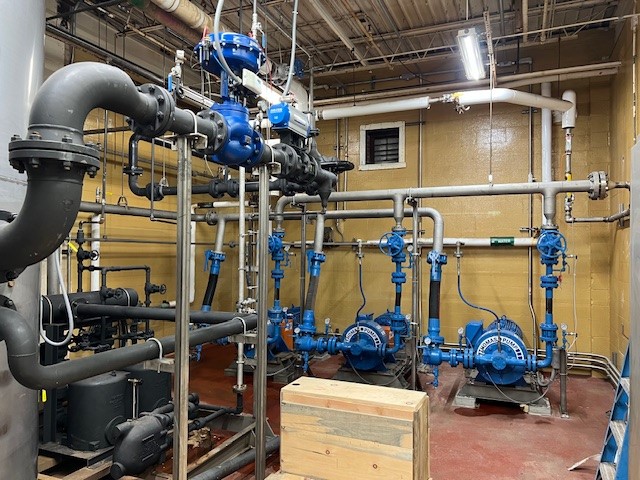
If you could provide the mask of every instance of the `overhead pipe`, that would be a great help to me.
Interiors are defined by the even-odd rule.
[[[501,88],[512,88],[542,83],[544,81],[570,80],[574,78],[586,78],[598,76],[616,74],[621,65],[620,61],[554,69],[503,76],[500,80]],[[454,91],[462,91],[468,88],[474,88],[483,83],[488,83],[488,81],[466,81],[444,84],[403,88],[401,92],[403,97],[410,98],[421,98],[428,94],[434,97]],[[381,91],[317,100],[313,103],[317,106],[353,106],[354,102],[377,100],[389,100],[391,91]]]
[[[203,10],[199,6],[188,0],[150,0],[156,5],[166,12],[170,13],[186,25],[202,34],[205,29],[212,33],[213,29],[213,18]],[[222,31],[229,30],[222,23],[220,26]]]
[[[47,390],[60,387],[90,377],[159,357],[161,344],[162,354],[173,353],[175,346],[175,337],[171,336],[126,347],[111,350],[87,357],[47,366],[41,365],[39,361],[37,334],[19,313],[7,308],[0,308],[0,339],[5,341],[10,370],[15,379],[25,387],[38,390]],[[254,314],[241,319],[233,318],[212,326],[195,330],[189,332],[189,344],[193,346],[242,332],[257,327],[257,318]]]
[[[463,91],[451,94],[457,102],[465,106],[490,103],[508,103],[530,107],[539,108],[564,112],[572,108],[573,104],[568,101],[550,98],[544,98],[550,96],[550,89],[548,95],[543,91],[543,96],[533,94],[526,92],[504,88],[493,88],[495,89]]]
[[[329,120],[352,117],[415,110],[429,109],[432,103],[441,102],[455,102],[464,106],[492,103],[507,103],[538,108],[546,107],[546,108],[563,112],[570,110],[574,105],[570,102],[558,99],[546,98],[533,94],[505,88],[495,88],[488,90],[476,90],[456,92],[437,97],[427,96],[390,101],[382,100],[362,105],[337,107],[320,109],[316,113],[319,120]]]
[[[57,249],[75,222],[80,206],[84,173],[94,175],[99,167],[98,150],[83,143],[83,125],[90,111],[96,108],[104,108],[130,117],[133,130],[153,137],[170,130],[180,134],[197,130],[214,142],[218,131],[216,123],[195,116],[189,111],[176,108],[174,99],[165,89],[151,85],[137,87],[126,73],[116,67],[92,62],[83,62],[67,66],[55,72],[40,88],[32,105],[27,140],[22,140],[16,137],[9,144],[9,157],[13,167],[28,174],[28,185],[25,200],[20,215],[0,232],[0,250],[13,253],[0,258],[0,281],[15,279],[23,269],[44,259]],[[33,234],[34,224],[38,229],[38,235]]]

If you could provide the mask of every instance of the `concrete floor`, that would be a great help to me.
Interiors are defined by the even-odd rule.
[[[476,409],[454,408],[451,404],[456,391],[464,380],[464,370],[442,366],[438,389],[428,385],[429,376],[420,375],[430,399],[431,473],[433,480],[551,480],[555,479],[572,480],[594,479],[596,464],[592,460],[579,470],[568,472],[567,467],[584,458],[600,452],[614,393],[614,387],[605,380],[577,375],[569,377],[568,392],[569,419],[560,418],[558,413],[559,395],[558,381],[551,387],[548,394],[553,410],[552,417],[539,417],[526,414],[517,406],[486,402]],[[197,391],[204,402],[234,405],[234,395],[231,389],[235,379],[223,376],[223,371],[234,359],[235,347],[206,346],[202,362],[191,364],[191,391]],[[268,382],[268,414],[270,423],[275,433],[279,431],[279,385]],[[311,367],[317,376],[329,378],[341,364],[341,357],[332,357]],[[234,480],[253,479],[251,465],[242,471],[227,478]],[[246,412],[252,412],[251,376],[247,376]],[[271,459],[267,472],[277,470],[277,459]]]

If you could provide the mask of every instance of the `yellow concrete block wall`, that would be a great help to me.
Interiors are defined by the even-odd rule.
[[[422,161],[422,186],[487,184],[490,166],[494,183],[525,182],[529,173],[528,116],[522,107],[496,104],[490,120],[488,106],[475,106],[461,116],[449,105],[436,105],[423,113],[424,123],[420,126],[418,111],[320,123],[319,149],[325,154],[335,154],[337,132],[340,156],[359,164],[360,125],[401,120],[406,122],[405,168],[379,171],[352,171],[340,180],[342,189],[346,181],[349,190],[414,187],[418,185],[418,161]],[[558,197],[557,220],[569,243],[570,253],[578,255],[577,266],[573,258],[556,294],[555,313],[558,322],[574,327],[574,277],[578,339],[575,349],[608,355],[621,343],[609,318],[629,321],[614,299],[613,291],[629,289],[624,277],[624,247],[619,255],[611,248],[623,241],[624,231],[609,225],[565,225],[563,218],[563,198]],[[521,324],[528,344],[532,345],[534,335],[528,303],[527,250],[463,248],[462,269],[462,290],[470,302],[489,307]],[[579,117],[574,139],[573,173],[575,179],[584,179],[591,170],[605,170],[621,181],[625,175],[616,162],[616,134],[610,140],[611,123],[620,120],[612,106],[622,95],[611,89],[608,80],[599,79],[553,84],[554,97],[569,88],[577,90]],[[153,282],[167,284],[167,299],[175,299],[175,225],[143,219],[109,216],[100,233],[108,239],[144,239],[170,243],[102,243],[102,265],[147,264],[153,268]],[[426,199],[421,203],[443,212],[446,237],[527,236],[519,230],[528,225],[529,197],[522,196],[472,198]],[[362,301],[358,287],[358,261],[351,247],[326,248],[327,260],[323,266],[317,305],[317,324],[330,317],[333,327],[341,330],[351,323]],[[393,306],[394,292],[390,279],[393,263],[375,248],[368,248],[363,259],[363,285],[368,302],[363,311],[380,314]],[[464,306],[457,293],[456,263],[452,248],[448,248],[449,264],[443,268],[442,305],[442,330],[448,341],[457,341],[457,328],[472,319],[492,320],[490,315]],[[392,219],[329,221],[334,240],[377,239],[394,225]],[[237,249],[226,247],[227,259],[223,265],[214,308],[232,310],[237,296]],[[130,206],[149,207],[148,199],[134,197],[125,183],[122,191],[122,155],[110,154],[107,166],[107,203],[116,203],[123,191]],[[191,307],[198,310],[208,274],[202,269],[204,250],[213,246],[216,227],[198,224],[196,240],[196,301]],[[286,268],[282,291],[282,303],[299,305],[299,250],[292,249],[291,265]],[[616,192],[607,200],[595,202],[576,194],[575,216],[606,215],[617,205]],[[564,178],[564,131],[554,124],[553,163],[555,180]],[[538,321],[542,321],[544,298],[538,280],[543,271],[534,251],[533,294]],[[540,113],[533,114],[534,177],[540,177]],[[175,153],[156,148],[156,163],[165,164],[169,183],[175,186]],[[112,275],[113,285],[123,284],[143,291],[144,278],[136,273]],[[128,134],[110,134],[107,143],[109,150],[126,151]],[[427,248],[423,253],[423,318],[426,323],[426,300],[428,292]],[[102,171],[96,179],[85,182],[84,200],[94,202]],[[297,241],[300,237],[300,221],[286,221],[286,240]],[[391,208],[391,202],[348,202],[345,208]],[[411,312],[410,274],[409,270],[402,306],[404,312]],[[87,121],[87,128],[102,128],[104,115],[98,110]],[[153,325],[159,335],[171,334],[174,325],[160,322]],[[540,225],[541,200],[533,198],[534,225]],[[237,224],[228,224],[225,241],[237,240]],[[175,210],[175,197],[155,204],[160,209]],[[432,221],[423,219],[424,237],[432,237]],[[194,170],[204,173],[208,171],[202,161],[194,158]],[[141,143],[141,158],[150,159],[150,146]],[[418,160],[418,138],[421,130],[423,138],[422,158]],[[315,224],[307,224],[307,238],[312,240]],[[122,125],[122,119],[113,115],[110,126]],[[143,185],[149,181],[148,172],[138,182]],[[103,142],[100,135],[93,140]]]
[[[613,79],[611,85],[610,119],[611,145],[611,176],[623,180],[631,180],[631,149],[635,142],[634,133],[638,131],[633,122],[633,107],[632,74],[633,67],[631,22],[627,21],[624,25],[614,53],[614,58],[623,62],[619,72]],[[609,260],[611,271],[609,286],[611,299],[610,310],[611,325],[609,351],[617,353],[619,368],[621,366],[630,336],[630,251],[629,227],[621,228],[614,223],[609,230],[609,243],[610,251]],[[630,198],[628,191],[616,190],[611,195],[612,209],[617,210],[621,204],[628,206]]]
[[[418,185],[418,132],[421,127],[423,136],[423,186],[487,184],[490,165],[494,183],[525,182],[528,175],[528,115],[518,106],[494,105],[493,119],[489,119],[489,106],[476,106],[459,116],[451,106],[436,105],[424,113],[424,125],[419,125],[418,111],[320,123],[319,149],[324,152],[336,152],[336,128],[340,142],[339,154],[359,165],[360,125],[394,121],[406,121],[405,168],[377,171],[350,171],[346,181],[349,190],[414,187]],[[568,240],[570,252],[578,256],[578,260],[569,260],[570,270],[563,274],[562,283],[555,296],[555,312],[558,323],[565,323],[574,331],[574,265],[577,330],[579,337],[575,347],[581,351],[609,354],[610,327],[609,316],[610,233],[608,225],[568,225],[564,223],[563,198],[558,196],[557,221]],[[528,254],[526,249],[495,249],[463,248],[462,269],[462,290],[469,301],[494,309],[500,315],[506,315],[521,325],[529,346],[533,340],[533,328],[527,300],[528,288],[527,270]],[[445,237],[525,236],[519,229],[528,225],[529,198],[525,196],[474,198],[424,199],[422,204],[439,210],[445,217]],[[610,171],[609,131],[609,84],[607,80],[583,80],[554,86],[553,94],[558,97],[565,88],[577,90],[580,116],[575,130],[573,171],[575,179],[583,179],[595,169]],[[333,327],[341,330],[351,322],[362,302],[358,287],[357,258],[350,247],[326,248],[327,260],[323,267],[317,306],[317,321],[330,317]],[[363,311],[380,314],[393,307],[394,291],[390,279],[393,263],[375,249],[367,249],[363,261],[363,285],[368,302]],[[450,263],[443,268],[442,303],[442,331],[449,341],[457,341],[457,329],[472,319],[492,320],[491,315],[466,307],[457,295],[456,262],[452,248],[446,248]],[[393,227],[393,219],[327,222],[333,229],[334,241],[375,240]],[[584,195],[576,195],[575,216],[603,215],[611,212],[610,200],[592,202]],[[554,125],[553,164],[555,179],[564,179],[564,132],[559,125]],[[544,296],[538,280],[543,271],[534,251],[533,302],[540,322],[544,314]],[[534,177],[540,178],[540,113],[534,114]],[[391,202],[348,202],[345,208],[391,208]],[[423,251],[423,322],[426,322],[426,300],[428,293],[428,270]],[[283,291],[284,302],[298,302],[298,284]],[[402,302],[404,312],[411,312],[410,275]],[[539,198],[533,198],[534,225],[540,226],[541,203]],[[432,237],[432,222],[427,218],[423,222],[424,237]],[[287,239],[297,239],[298,230],[295,226],[287,230]],[[297,277],[296,268],[286,271],[287,277]],[[408,218],[404,223],[409,229],[412,223]],[[311,238],[314,228],[312,224],[308,229]]]

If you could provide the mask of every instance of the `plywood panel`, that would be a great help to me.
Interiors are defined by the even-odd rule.
[[[307,475],[324,480],[351,480],[355,478],[380,479],[424,479],[429,477],[428,422],[428,398],[425,393],[337,381],[304,377],[281,389],[281,467],[284,472],[300,475]]]

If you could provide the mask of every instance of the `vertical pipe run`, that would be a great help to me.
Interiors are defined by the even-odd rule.
[[[256,436],[255,445],[256,451],[255,474],[256,480],[264,480],[266,467],[266,426],[267,342],[268,305],[268,290],[269,272],[267,266],[269,264],[268,255],[269,217],[269,173],[267,165],[261,165],[259,169],[259,217],[258,240],[258,262],[259,268],[258,291],[258,329],[256,349],[256,360],[257,364],[254,379],[255,404],[254,415],[256,419]]]
[[[189,281],[191,232],[190,226],[191,214],[191,150],[190,141],[187,136],[179,136],[177,140],[178,158],[178,202],[177,243],[176,322],[175,375],[174,387],[175,417],[173,440],[173,477],[181,480],[187,478],[188,450],[188,393],[189,371],[189,342],[188,338],[189,316],[189,294],[187,286]]]
[[[550,109],[546,108],[542,108],[541,119],[541,137],[542,143],[541,147],[542,157],[542,162],[541,182],[552,182],[552,157],[551,153],[552,147],[552,113]],[[548,82],[544,82],[541,87],[541,94],[546,97],[551,97],[551,84]],[[551,221],[545,217],[543,209],[543,225],[550,225]]]
[[[420,262],[419,255],[418,237],[420,236],[420,217],[418,213],[418,203],[414,199],[412,203],[413,211],[413,249],[411,253],[412,259],[412,313],[411,318],[414,325],[419,321],[419,283],[418,266]],[[416,341],[418,332],[414,332],[411,327],[412,338],[407,347],[411,362],[410,388],[416,391],[417,383],[417,365],[416,352],[417,348]]]
[[[529,245],[528,250],[528,305],[532,322],[532,337],[533,353],[537,358],[538,348],[538,330],[537,319],[535,310],[533,296],[533,247]],[[533,107],[528,107],[528,144],[529,166],[528,182],[534,182],[534,177],[533,132]],[[529,194],[528,211],[528,225],[529,235],[532,239],[535,235],[534,230],[534,196]],[[531,87],[528,88],[531,92]]]
[[[241,308],[244,300],[245,284],[246,280],[245,275],[245,242],[246,230],[245,207],[246,185],[246,172],[245,167],[239,167],[239,233],[238,256],[238,307]]]
[[[568,418],[567,395],[567,352],[565,348],[560,348],[560,367],[559,371],[560,379],[560,412],[562,417]]]
[[[301,208],[302,208],[301,223],[301,242],[300,265],[300,304],[301,308],[304,305],[306,289],[306,220],[306,211],[307,207],[304,203]]]

